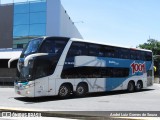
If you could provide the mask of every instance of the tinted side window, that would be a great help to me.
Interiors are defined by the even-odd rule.
[[[117,48],[109,46],[106,46],[105,49],[106,53],[105,54],[106,57],[110,57],[117,58],[119,57],[118,50]]]
[[[130,50],[130,58],[134,60],[141,60],[148,61],[152,61],[152,52],[149,52],[137,50]]]
[[[100,47],[99,54],[100,57],[105,57],[106,51],[105,50],[105,46],[101,45]]]
[[[130,50],[130,58],[134,60],[136,60],[137,56],[136,58],[137,54],[136,50]]]
[[[73,42],[69,50],[67,57],[70,57],[82,55],[87,55],[88,51],[85,43],[77,42]]]
[[[46,40],[46,42],[45,40],[41,47],[40,52],[45,53],[55,53],[55,41],[50,40]]]
[[[145,60],[145,52],[143,51],[137,51],[137,59],[140,60]]]
[[[125,48],[119,48],[119,57],[123,59],[130,59],[130,50],[129,50]]]
[[[41,47],[40,50],[41,53],[52,53],[57,54],[58,53],[62,53],[63,50],[67,42],[62,40],[52,40],[51,39],[44,41],[44,42]]]
[[[58,58],[53,56],[53,54],[51,55],[46,56],[42,56],[36,57],[36,58],[34,62],[35,66],[33,70],[34,74],[34,77],[35,79],[47,76],[53,74],[54,71],[58,62]]]
[[[74,78],[112,78],[127,77],[129,74],[129,68],[119,68],[103,67],[69,67],[71,68],[67,68],[63,69],[61,77],[65,79]]]
[[[152,61],[152,53],[150,52],[146,52],[145,57],[146,61]]]
[[[55,43],[55,49],[54,53],[59,54],[61,54],[63,52],[65,45],[66,47],[67,42],[65,41],[60,40],[56,40]]]
[[[89,56],[99,56],[100,49],[100,45],[91,44],[87,45],[89,46]]]

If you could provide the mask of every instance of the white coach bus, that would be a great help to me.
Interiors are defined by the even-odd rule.
[[[17,79],[14,84],[16,93],[28,97],[51,96],[58,95],[63,98],[69,97],[71,94],[75,94],[78,96],[84,96],[88,93],[95,92],[101,92],[119,90],[128,90],[129,92],[138,91],[149,86],[153,84],[153,68],[152,51],[146,50],[121,47],[98,43],[91,42],[73,38],[55,37],[44,37],[31,40],[23,51],[18,62],[18,73]]]

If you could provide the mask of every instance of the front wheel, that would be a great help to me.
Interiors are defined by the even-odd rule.
[[[61,88],[60,86],[58,96],[62,98],[66,98],[70,96],[71,90],[70,86],[68,85],[61,85]]]
[[[134,92],[135,88],[134,82],[130,81],[128,84],[127,91],[130,92]]]

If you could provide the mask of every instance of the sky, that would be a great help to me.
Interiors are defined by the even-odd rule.
[[[108,44],[121,45],[119,46],[135,47],[146,42],[150,38],[157,39],[155,40],[160,40],[160,0],[61,0],[61,2],[64,7],[67,11],[73,21],[84,38],[85,39],[104,42]]]
[[[160,40],[160,0],[61,0],[61,2],[63,6],[80,32],[84,39],[101,42],[103,42],[107,44],[111,44],[130,47],[135,47],[146,42],[150,38],[157,39],[155,40]],[[4,0],[5,2],[10,1],[14,1],[12,0]]]

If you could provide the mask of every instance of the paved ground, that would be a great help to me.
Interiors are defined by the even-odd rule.
[[[66,113],[80,114],[91,115],[104,115],[107,113],[101,111],[160,111],[160,84],[154,84],[153,86],[140,92],[130,93],[124,92],[126,91],[112,92],[104,93],[90,94],[84,98],[80,98],[72,97],[69,99],[60,99],[57,97],[48,97],[32,98],[28,98],[20,96],[16,94],[15,93],[13,88],[0,88],[0,109],[3,110],[12,110],[33,111],[44,111],[53,112],[57,113],[58,110],[60,114],[65,112]],[[86,112],[82,112],[84,111],[88,111]]]

